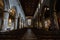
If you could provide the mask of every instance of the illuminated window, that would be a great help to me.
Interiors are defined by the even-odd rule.
[[[28,19],[28,25],[31,25],[31,19]]]
[[[49,27],[51,23],[51,22],[48,18],[45,22],[45,28],[49,28]]]

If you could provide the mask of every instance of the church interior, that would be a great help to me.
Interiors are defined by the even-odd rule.
[[[0,40],[60,40],[60,0],[0,0]]]

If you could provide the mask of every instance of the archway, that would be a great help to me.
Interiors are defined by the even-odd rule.
[[[9,16],[8,23],[9,28],[7,29],[11,30],[15,30],[15,29],[17,26],[16,27],[17,23],[16,25],[17,21],[16,23],[16,17],[17,11],[15,7],[12,7],[10,10]]]

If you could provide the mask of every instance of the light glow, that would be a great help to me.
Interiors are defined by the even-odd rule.
[[[40,2],[38,5],[38,8],[40,8]]]
[[[10,18],[9,20],[9,25],[11,25],[11,21],[12,22]]]
[[[28,25],[31,25],[31,19],[28,19]]]

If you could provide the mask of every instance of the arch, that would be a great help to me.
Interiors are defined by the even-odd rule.
[[[17,14],[17,10],[16,6],[12,6],[9,10],[10,14],[9,12],[9,20],[10,18],[12,22],[11,22],[14,27],[13,28],[14,30],[17,29],[17,21],[18,19]]]

